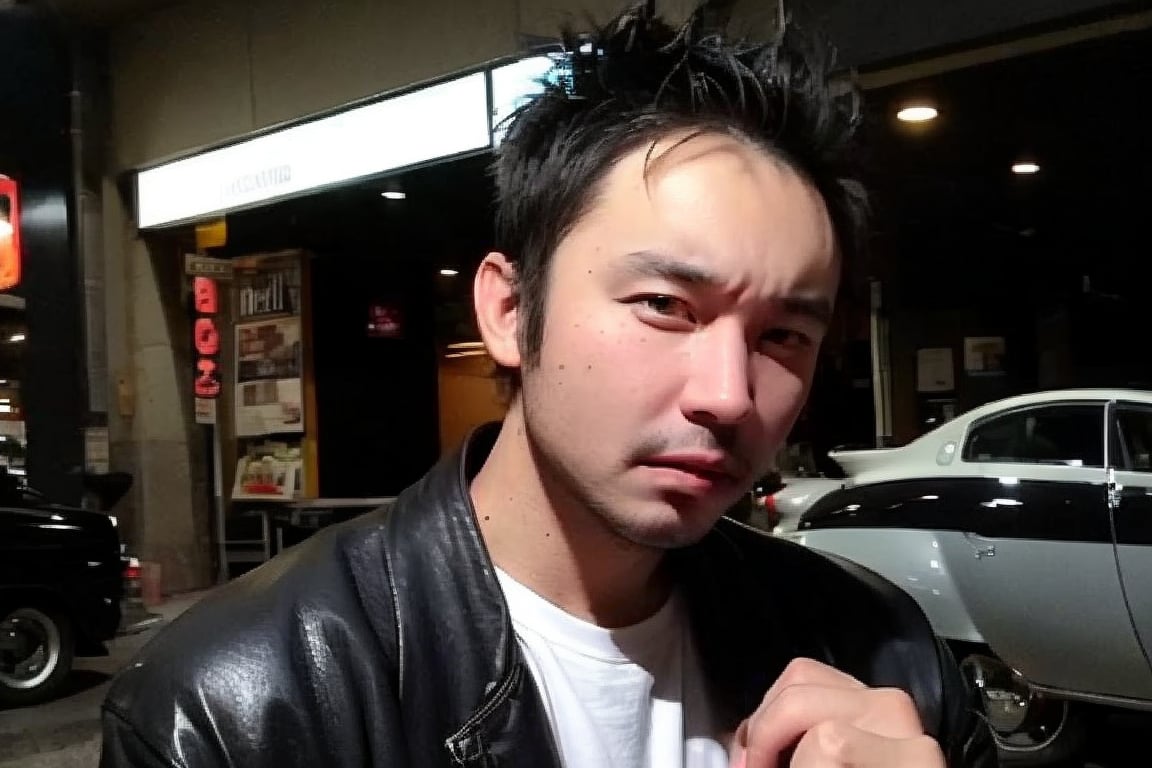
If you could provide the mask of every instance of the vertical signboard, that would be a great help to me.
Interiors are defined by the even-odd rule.
[[[10,290],[20,284],[22,273],[22,256],[20,242],[20,215],[18,187],[15,180],[0,174],[0,291]]]
[[[197,276],[193,278],[193,297],[195,313],[193,333],[196,356],[194,390],[197,399],[214,400],[218,398],[222,388],[219,361],[221,335],[218,328],[219,300],[218,282],[211,277]]]
[[[212,425],[216,423],[216,402],[222,392],[220,314],[221,310],[220,293],[220,281],[231,279],[232,270],[230,261],[189,254],[185,259],[185,271],[192,279],[192,290],[194,314],[193,327],[193,340],[195,355],[194,385],[196,423]]]

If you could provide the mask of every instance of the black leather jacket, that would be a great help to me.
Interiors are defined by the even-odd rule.
[[[103,768],[134,766],[258,768],[492,766],[560,766],[544,709],[514,637],[508,611],[475,520],[467,486],[489,451],[495,429],[481,430],[462,453],[440,464],[389,507],[328,529],[209,596],[163,631],[117,679],[104,705]],[[672,553],[715,702],[731,728],[751,712],[790,659],[802,655],[829,662],[869,684],[901,687],[914,697],[927,730],[941,741],[951,766],[995,766],[995,752],[950,656],[938,645],[916,604],[898,589],[869,572],[722,519],[702,542]]]

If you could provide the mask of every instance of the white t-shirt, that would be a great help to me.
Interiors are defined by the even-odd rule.
[[[652,617],[630,627],[608,630],[572,616],[497,569],[519,643],[542,698],[565,768],[728,768],[727,752],[717,739],[698,660],[682,601],[675,595]]]

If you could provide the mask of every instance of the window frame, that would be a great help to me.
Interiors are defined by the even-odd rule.
[[[1111,428],[1109,403],[1104,400],[1073,399],[1041,402],[1021,405],[984,416],[968,425],[962,439],[960,452],[960,463],[969,465],[990,464],[1007,464],[1032,467],[1063,467],[1069,469],[1103,469],[1108,465],[1110,457],[1109,433]],[[1097,438],[1100,442],[1100,453],[1102,464],[1072,464],[1061,461],[1024,461],[1001,458],[983,459],[970,458],[969,447],[977,431],[992,422],[1033,411],[1076,406],[1086,406],[1098,409],[1100,427]]]
[[[1109,412],[1110,416],[1108,430],[1110,467],[1118,471],[1142,474],[1152,474],[1152,468],[1146,469],[1138,469],[1133,467],[1127,442],[1121,428],[1119,417],[1121,411],[1128,411],[1141,413],[1152,420],[1152,403],[1148,403],[1128,400],[1116,400]]]

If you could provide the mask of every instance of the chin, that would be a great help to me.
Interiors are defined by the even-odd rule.
[[[624,539],[642,546],[657,549],[676,549],[696,543],[708,533],[723,514],[723,509],[713,513],[698,509],[686,510],[665,502],[658,505],[659,509],[644,509],[626,517],[620,516],[608,520],[609,525]]]

